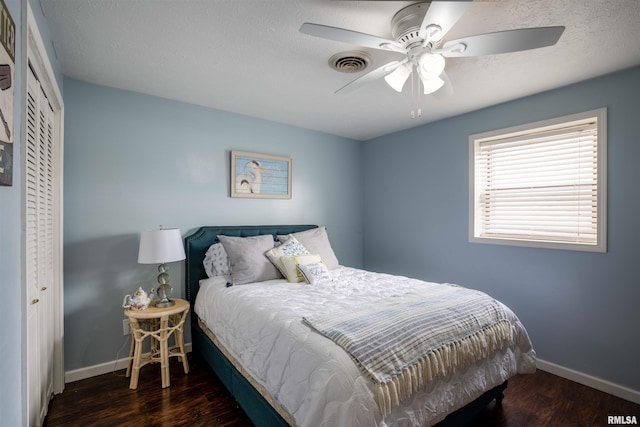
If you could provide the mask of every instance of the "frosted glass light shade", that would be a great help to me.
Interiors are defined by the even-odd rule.
[[[423,54],[419,60],[420,75],[424,78],[432,78],[437,77],[444,71],[445,65],[445,60],[443,56],[439,54]]]
[[[436,78],[431,78],[427,79],[423,78],[421,79],[423,86],[424,94],[427,95],[432,93],[440,89],[445,83],[446,82],[438,77],[434,77]]]
[[[179,229],[162,229],[158,230],[144,231],[141,234],[138,259],[138,263],[143,264],[161,264],[183,260],[186,258],[183,244],[181,234]]]
[[[396,68],[393,72],[384,77],[385,81],[395,90],[398,92],[401,92],[405,83],[412,71],[412,65],[408,63],[405,63]]]

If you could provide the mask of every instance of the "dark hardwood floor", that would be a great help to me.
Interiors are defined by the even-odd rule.
[[[67,426],[218,426],[250,427],[251,423],[220,382],[201,359],[190,354],[189,359],[191,371],[187,376],[182,373],[182,367],[176,358],[171,358],[171,388],[161,389],[159,365],[146,366],[141,371],[137,390],[128,389],[129,379],[124,377],[124,370],[67,384],[64,393],[55,396],[51,402],[44,425],[48,427]],[[521,375],[510,379],[502,406],[496,406],[494,401],[480,414],[469,425],[482,427],[595,426],[608,426],[608,415],[625,415],[634,416],[640,421],[640,406],[542,371],[529,375]]]

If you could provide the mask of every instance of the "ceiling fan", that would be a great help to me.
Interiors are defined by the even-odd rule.
[[[299,30],[302,33],[322,38],[371,48],[397,52],[407,55],[404,59],[387,63],[352,81],[335,92],[347,93],[377,79],[384,77],[386,81],[394,90],[401,92],[408,78],[415,70],[422,84],[424,94],[430,94],[442,88],[448,80],[445,71],[445,57],[464,57],[497,54],[539,48],[554,45],[563,33],[565,26],[542,27],[519,29],[474,35],[443,42],[445,35],[458,21],[473,1],[434,1],[410,5],[397,12],[391,20],[391,32],[394,40],[345,29],[312,23],[304,23]]]

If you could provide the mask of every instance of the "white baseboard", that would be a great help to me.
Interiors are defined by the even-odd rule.
[[[635,403],[640,404],[640,391],[635,390],[577,371],[544,360],[538,359],[536,363],[537,368],[550,373],[607,393],[615,396]],[[88,367],[65,372],[65,383],[68,383],[112,372],[117,370],[126,369],[128,360],[128,356],[116,360]],[[192,343],[185,343],[185,352],[192,352]]]
[[[127,368],[128,359],[128,348],[126,356],[112,361],[87,367],[65,372],[65,383],[69,383],[104,374]],[[192,351],[192,343],[185,343],[185,351],[188,353]]]
[[[537,368],[550,373],[570,380],[604,392],[629,401],[640,404],[640,391],[634,390],[587,374],[564,367],[553,363],[538,359],[536,363]]]

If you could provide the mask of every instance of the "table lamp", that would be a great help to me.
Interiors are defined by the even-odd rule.
[[[163,229],[162,226],[159,230],[143,231],[141,234],[138,259],[138,263],[143,264],[159,264],[158,270],[160,273],[157,278],[159,285],[157,289],[157,294],[160,299],[155,304],[156,307],[168,307],[174,305],[175,301],[169,299],[167,295],[171,293],[172,289],[169,283],[169,276],[166,263],[180,261],[186,259],[181,234],[179,229]]]

